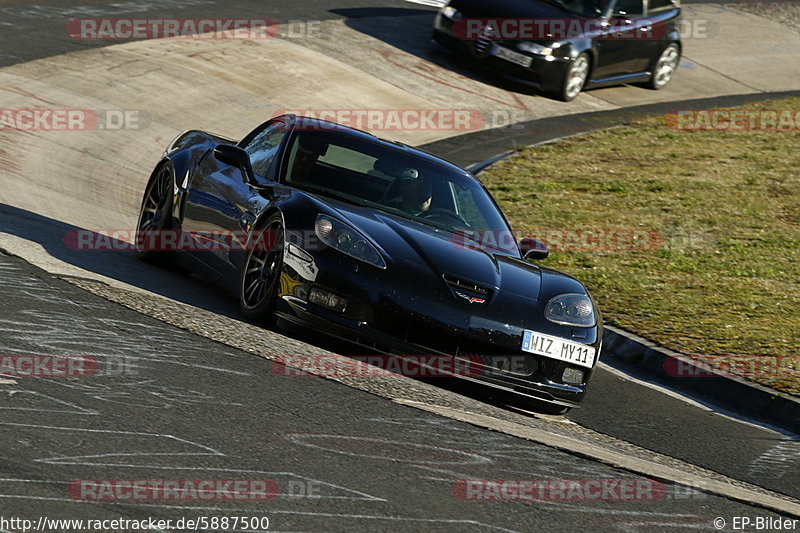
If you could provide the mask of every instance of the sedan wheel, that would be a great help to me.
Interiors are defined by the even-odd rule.
[[[244,316],[252,319],[267,318],[273,310],[283,266],[284,230],[280,216],[276,215],[269,219],[262,229],[253,231],[241,275],[240,298],[240,307]]]
[[[651,89],[659,90],[666,86],[671,80],[678,66],[680,58],[680,52],[677,44],[673,43],[666,47],[657,62],[648,85]]]
[[[157,250],[161,231],[171,229],[171,222],[173,198],[173,173],[172,166],[168,163],[164,163],[158,169],[145,192],[136,231],[136,251],[139,258],[146,261],[163,260],[167,259],[170,253]]]
[[[571,63],[564,80],[562,89],[558,97],[564,101],[572,101],[578,96],[583,89],[589,76],[590,66],[590,60],[588,54],[582,53]]]

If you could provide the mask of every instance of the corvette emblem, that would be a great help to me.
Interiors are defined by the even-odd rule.
[[[455,291],[456,295],[466,300],[471,304],[483,304],[487,301],[486,300],[482,298],[472,297],[468,295],[461,292]]]

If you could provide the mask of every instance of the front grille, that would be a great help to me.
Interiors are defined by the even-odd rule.
[[[451,354],[458,349],[459,341],[459,337],[456,332],[448,331],[443,328],[428,324],[419,320],[408,320],[404,342],[408,342],[423,348],[428,348],[434,351],[442,353]]]
[[[447,354],[466,362],[468,368],[479,373],[500,374],[522,378],[529,378],[547,370],[537,356],[522,353],[518,350],[483,341],[465,337],[458,332],[449,329],[440,324],[411,318],[403,313],[383,310],[375,314],[371,324],[375,329],[404,343],[411,344],[426,355]],[[564,370],[559,367],[557,370],[559,377]]]
[[[483,29],[481,33],[475,43],[475,51],[478,53],[484,53],[492,47],[494,39],[497,37],[494,31],[488,23]]]
[[[534,375],[538,367],[536,359],[531,356],[521,355],[504,355],[482,356],[483,364],[492,369],[498,370],[508,374],[525,377]]]
[[[377,330],[396,339],[401,342],[415,345],[421,349],[441,353],[454,353],[458,351],[459,338],[458,334],[438,324],[432,324],[426,321],[411,318],[400,312],[381,310],[376,313],[370,324]]]
[[[469,360],[472,364],[477,363],[487,371],[500,371],[507,374],[525,377],[532,376],[539,368],[537,357],[527,354],[517,353],[513,350],[495,345],[470,339],[461,339],[457,354],[458,358]]]

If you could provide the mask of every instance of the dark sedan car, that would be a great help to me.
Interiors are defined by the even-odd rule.
[[[153,244],[152,236],[171,235],[170,243],[183,243],[171,258],[214,279],[238,295],[243,315],[252,318],[273,316],[364,345],[379,352],[409,357],[436,354],[466,361],[479,370],[454,375],[495,388],[500,395],[512,395],[518,403],[560,413],[581,402],[601,348],[602,318],[584,286],[574,278],[531,262],[547,256],[546,248],[530,238],[517,243],[501,211],[483,185],[469,172],[425,152],[335,124],[286,115],[266,122],[238,142],[199,131],[187,131],[170,144],[151,176],[145,192],[137,230],[138,253],[145,259],[164,259],[166,247]]]
[[[435,41],[507,76],[532,85],[557,98],[566,101],[574,100],[584,88],[627,83],[644,83],[652,89],[661,89],[669,83],[679,63],[681,52],[679,25],[681,11],[677,0],[497,0],[490,2],[479,0],[453,0],[436,15],[433,36]]]

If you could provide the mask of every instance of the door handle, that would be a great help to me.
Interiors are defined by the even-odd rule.
[[[633,21],[629,19],[624,19],[621,28],[619,24],[616,30],[615,35],[619,37],[623,35],[633,23]]]

